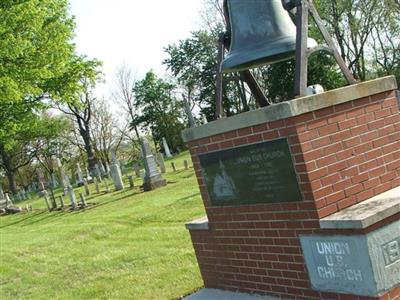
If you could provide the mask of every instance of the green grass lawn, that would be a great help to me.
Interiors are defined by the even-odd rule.
[[[23,207],[27,204],[32,204],[34,212],[0,217],[0,299],[176,299],[201,287],[202,282],[189,234],[183,225],[188,221],[205,215],[193,169],[183,170],[183,159],[191,160],[186,152],[166,162],[167,172],[164,176],[168,182],[167,186],[154,191],[143,193],[138,188],[130,189],[125,176],[126,186],[125,191],[95,194],[95,186],[90,184],[91,194],[86,201],[97,204],[93,208],[70,212],[48,212],[43,199],[28,200],[17,204]],[[176,162],[178,172],[172,172],[170,161]],[[135,185],[141,185],[141,178],[135,178]],[[77,196],[83,189],[75,189]],[[64,203],[70,203],[67,196]]]

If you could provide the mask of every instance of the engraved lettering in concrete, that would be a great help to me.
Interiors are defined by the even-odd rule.
[[[397,237],[397,238],[381,246],[385,263],[385,267],[400,261],[400,237]]]

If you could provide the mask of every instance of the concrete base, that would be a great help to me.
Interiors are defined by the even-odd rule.
[[[143,187],[144,191],[150,191],[166,185],[166,181],[165,179],[153,180],[150,179],[150,180],[145,179],[144,184],[143,182]]]
[[[252,294],[232,292],[216,289],[209,289],[205,288],[183,299],[188,300],[278,300],[279,298],[268,296],[252,295]]]

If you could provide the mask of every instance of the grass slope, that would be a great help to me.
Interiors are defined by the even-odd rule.
[[[94,185],[90,185],[91,194],[86,201],[98,203],[94,208],[71,212],[47,212],[43,199],[28,200],[18,205],[33,204],[34,212],[2,217],[0,219],[0,299],[175,299],[200,287],[202,283],[188,231],[184,228],[184,223],[204,214],[196,179],[192,168],[183,170],[183,159],[190,159],[186,152],[166,162],[168,186],[146,193],[140,192],[138,187],[118,192],[95,194]],[[170,161],[175,161],[179,171],[172,172]],[[135,185],[141,184],[141,179],[135,179]],[[80,187],[75,194],[83,191]],[[64,202],[69,203],[68,197]]]

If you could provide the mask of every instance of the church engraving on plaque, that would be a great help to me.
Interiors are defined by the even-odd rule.
[[[202,173],[205,179],[211,202],[214,206],[283,202],[301,201],[301,195],[296,176],[289,147],[286,139],[279,139],[272,141],[259,143],[225,150],[204,154],[199,156]]]

